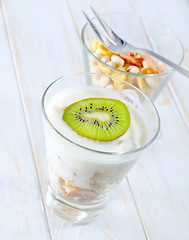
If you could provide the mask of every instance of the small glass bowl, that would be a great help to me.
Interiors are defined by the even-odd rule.
[[[143,48],[153,49],[161,55],[180,65],[183,61],[184,57],[184,50],[182,45],[178,38],[168,29],[157,21],[152,20],[148,18],[138,17],[134,14],[122,13],[110,13],[106,14],[102,14],[103,19],[111,26],[118,36],[135,46]],[[137,74],[124,71],[108,65],[95,55],[92,51],[92,44],[97,38],[93,31],[91,29],[88,23],[83,26],[81,38],[82,38],[84,58],[84,67],[86,72],[91,72],[105,74],[121,79],[135,86],[141,90],[153,101],[155,100],[172,75],[175,70],[164,65],[162,65],[164,72],[157,74]],[[93,84],[98,86],[100,84],[107,84],[107,88],[113,88],[120,91],[123,85],[111,79],[105,81],[98,78],[93,80]],[[97,22],[96,17],[91,20],[95,23]],[[161,65],[163,63],[156,61]]]

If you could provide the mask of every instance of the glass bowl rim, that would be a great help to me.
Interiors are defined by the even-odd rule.
[[[59,81],[72,77],[74,77],[80,75],[97,75],[111,77],[111,76],[103,74],[94,73],[80,72],[81,73],[77,73],[66,75],[65,75],[57,79],[48,85],[44,92],[42,96],[41,102],[41,106],[43,114],[48,123],[57,134],[62,137],[66,140],[70,142],[72,144],[76,145],[76,146],[84,149],[91,152],[96,153],[104,154],[113,156],[124,155],[131,155],[129,154],[140,152],[140,151],[145,149],[154,142],[158,135],[160,130],[160,117],[158,112],[153,102],[140,90],[131,84],[124,81],[115,77],[113,77],[113,78],[122,82],[130,86],[136,90],[141,94],[142,94],[145,99],[150,103],[155,112],[155,114],[157,118],[157,129],[153,137],[151,137],[149,141],[145,144],[139,148],[126,152],[121,153],[111,152],[105,152],[92,149],[81,145],[67,138],[61,133],[56,129],[50,121],[46,113],[45,106],[45,98],[48,91],[51,87]]]
[[[108,68],[109,68],[112,70],[129,75],[137,77],[147,77],[151,78],[164,76],[170,74],[174,72],[175,70],[176,69],[172,68],[169,70],[162,73],[156,74],[137,74],[124,71],[110,66],[105,63],[95,56],[87,46],[84,35],[85,33],[86,28],[89,26],[89,23],[85,23],[82,29],[81,34],[81,38],[83,45],[87,50],[95,59],[96,60]],[[166,26],[164,24],[160,23],[159,25],[161,26],[176,39],[181,48],[181,57],[178,63],[176,64],[180,65],[183,63],[184,57],[184,47],[182,43],[178,37]],[[135,16],[138,19],[147,19],[153,22],[157,21],[158,20],[147,17],[143,16],[138,16],[137,14],[124,12],[111,12],[107,13],[103,13],[99,15],[105,16],[103,15],[119,14]],[[91,20],[97,19],[96,18],[96,17],[91,18]]]

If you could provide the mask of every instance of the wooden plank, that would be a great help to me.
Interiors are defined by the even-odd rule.
[[[48,229],[43,211],[41,207],[41,199],[39,185],[36,174],[34,161],[30,143],[28,136],[19,92],[13,67],[5,29],[2,16],[2,10],[0,6],[0,30],[1,34],[0,43],[0,50],[1,54],[0,61],[0,79],[1,83],[0,96],[0,122],[0,160],[1,164],[0,171],[0,220],[0,239],[4,240],[13,239],[49,239]]]
[[[81,46],[78,37],[74,30],[74,24],[71,18],[69,9],[65,1],[56,1],[56,5],[50,1],[30,1],[30,2],[9,0],[3,2],[5,17],[8,28],[8,33],[14,60],[14,64],[19,84],[32,143],[33,149],[37,163],[42,188],[44,191],[46,184],[46,164],[44,152],[44,143],[42,129],[40,102],[40,98],[45,86],[58,77],[67,73],[77,71],[81,68],[82,63],[81,54]],[[94,230],[93,238],[98,228],[98,235],[99,239],[109,239],[110,230],[114,232],[113,240],[122,235],[127,239],[146,239],[137,213],[136,208],[129,190],[126,180],[122,191],[122,195],[119,190],[120,199],[111,200],[117,202],[117,206],[121,205],[123,208],[118,208],[118,212],[115,212],[116,207],[111,207],[111,209],[105,213],[105,217],[100,218],[90,226],[88,225],[83,228],[72,224],[60,219],[54,215],[48,212],[49,221],[53,239],[76,239],[76,237],[83,239],[87,239],[92,227]],[[110,216],[115,216],[115,222],[112,222]],[[120,218],[125,224],[119,225]],[[104,225],[104,230],[101,229],[99,223]],[[125,235],[126,227],[129,233]],[[35,12],[35,17],[32,16]]]

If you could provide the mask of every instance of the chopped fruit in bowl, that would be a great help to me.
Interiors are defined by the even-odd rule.
[[[112,52],[109,50],[102,44],[95,40],[92,45],[92,51],[95,57],[99,58],[102,62],[106,63],[107,65],[111,67],[118,68],[118,70],[121,66],[123,68],[121,70],[132,73],[139,74],[156,74],[163,73],[163,67],[155,60],[151,57],[145,54],[141,53],[133,52],[125,53],[121,53],[117,54]]]
[[[108,75],[109,78],[107,87],[115,90],[124,90],[125,86],[121,82],[130,84],[141,90],[153,101],[155,100],[171,78],[172,74],[174,73],[174,69],[155,58],[139,50],[129,50],[124,53],[118,52],[113,52],[108,49],[106,43],[103,45],[97,38],[96,34],[91,29],[90,25],[87,22],[82,29],[81,38],[83,46],[83,56],[85,72],[98,73]],[[153,47],[153,51],[179,65],[182,64],[184,57],[183,47],[179,39],[166,27],[159,22],[159,20],[155,20],[148,18],[136,16],[135,14],[121,13],[113,12],[115,13],[106,13],[101,15],[104,20],[120,38],[129,43],[142,49],[149,49]],[[92,79],[93,85],[101,87],[101,76]],[[98,26],[99,21],[96,17],[90,20],[94,25]],[[113,80],[113,77],[123,80],[121,81],[123,82]],[[131,86],[127,85],[129,89]]]
[[[104,74],[114,77],[118,78],[133,85],[143,91],[147,95],[152,98],[154,98],[154,93],[158,87],[161,79],[158,75],[165,71],[163,66],[160,62],[145,54],[136,52],[122,53],[114,53],[109,50],[102,44],[99,41],[95,40],[92,44],[91,52],[95,58],[94,57],[90,59],[90,71],[92,72]],[[114,79],[108,78],[107,88],[111,87],[111,89],[124,90],[123,85],[119,80],[118,82]],[[93,79],[94,86],[100,86],[105,87],[103,82],[104,77],[101,78]]]

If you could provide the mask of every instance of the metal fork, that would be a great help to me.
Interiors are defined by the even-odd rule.
[[[105,31],[106,35],[102,33],[90,19],[84,11],[83,12],[89,24],[94,32],[98,38],[102,43],[105,46],[111,51],[117,53],[124,53],[136,51],[146,53],[156,58],[165,63],[179,72],[185,76],[189,78],[189,71],[186,70],[168,59],[148,49],[143,48],[139,48],[132,45],[119,37],[110,27],[98,13],[91,7],[92,10],[97,19],[104,30]]]

